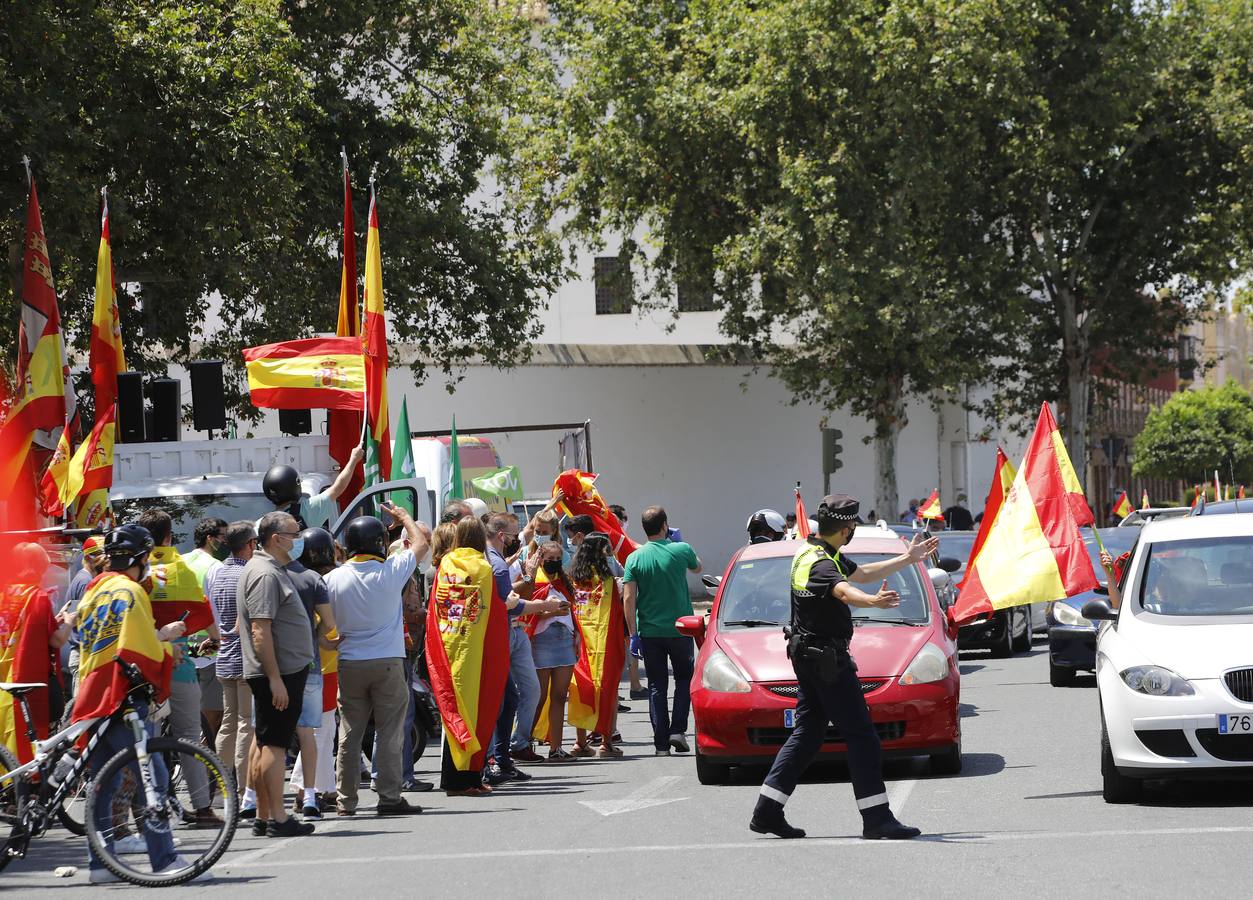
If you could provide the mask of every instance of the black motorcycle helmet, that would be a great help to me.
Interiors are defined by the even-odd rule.
[[[150,533],[147,529],[137,524],[125,524],[109,532],[105,537],[104,552],[108,559],[108,566],[111,571],[121,572],[136,566],[143,567],[154,546],[154,542]]]
[[[333,538],[327,530],[319,527],[312,527],[302,531],[299,536],[304,542],[303,551],[299,559],[302,564],[313,570],[335,566],[335,547]]]
[[[387,531],[381,520],[373,516],[361,516],[354,519],[348,524],[344,534],[345,550],[349,555],[366,554],[383,558],[387,557]]]
[[[299,500],[301,493],[300,475],[294,467],[284,464],[273,466],[267,470],[262,480],[263,493],[269,501],[278,506]]]
[[[772,541],[782,540],[787,527],[783,515],[772,509],[763,509],[754,513],[748,521],[746,529],[751,540],[762,539]]]

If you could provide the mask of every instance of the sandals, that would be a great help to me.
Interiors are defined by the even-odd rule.
[[[583,745],[576,745],[575,749],[572,751],[571,756],[578,758],[590,758],[596,756],[596,751],[589,746]]]
[[[624,754],[622,750],[615,746],[602,746],[599,751],[598,754],[600,758],[622,758]]]

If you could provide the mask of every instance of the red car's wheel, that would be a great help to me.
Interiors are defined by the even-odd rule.
[[[695,754],[696,767],[698,780],[702,785],[721,785],[729,782],[731,766],[727,764],[715,763],[697,750]]]

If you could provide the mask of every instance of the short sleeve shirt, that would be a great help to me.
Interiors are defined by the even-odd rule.
[[[699,566],[696,555],[688,543],[662,540],[651,540],[630,554],[625,564],[623,582],[637,584],[636,616],[638,633],[642,637],[676,637],[681,636],[674,624],[678,618],[693,614],[693,609],[687,583],[687,572]]]
[[[338,511],[337,501],[331,497],[329,491],[324,491],[312,497],[301,496],[300,512],[307,528],[317,527],[328,528],[332,518]]]
[[[252,622],[256,620],[270,620],[276,660],[281,675],[291,674],[307,667],[314,658],[310,623],[303,604],[288,574],[273,557],[261,550],[257,550],[244,568],[237,589],[237,602],[240,627],[244,678],[252,678],[266,675],[252,641]]]
[[[305,566],[297,560],[293,560],[284,567],[297,591],[310,621],[312,632],[312,641],[316,647],[317,641],[316,609],[318,605],[329,604],[329,594],[325,583],[321,575]]]
[[[339,649],[339,659],[348,661],[400,658],[405,657],[402,593],[406,583],[416,570],[417,562],[413,551],[405,549],[383,560],[375,558],[351,561],[330,572],[325,579],[338,633],[342,639]]]
[[[838,584],[851,578],[858,568],[854,562],[841,555],[837,551],[834,555],[834,561],[829,558],[819,558],[812,566],[806,588],[814,597],[796,605],[799,624],[807,630],[819,635],[845,640],[851,639],[853,632],[851,611],[847,604],[832,594],[833,588]],[[810,537],[810,543],[816,543],[818,539]]]

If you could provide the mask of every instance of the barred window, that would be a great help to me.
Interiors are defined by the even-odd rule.
[[[717,307],[714,290],[714,270],[712,253],[708,249],[680,252],[678,260],[679,264],[675,276],[678,311],[683,312],[713,311]]]
[[[631,312],[633,304],[633,278],[629,260],[618,256],[601,256],[594,259],[595,312],[599,315],[612,314],[623,314]]]

